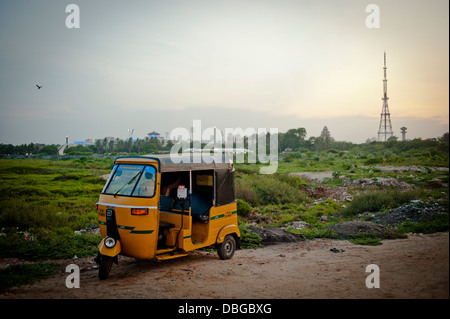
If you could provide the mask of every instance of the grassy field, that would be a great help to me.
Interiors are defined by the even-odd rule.
[[[236,193],[238,200],[238,211],[243,247],[261,247],[260,237],[246,230],[246,225],[253,224],[268,227],[284,227],[307,238],[324,237],[336,238],[335,234],[325,227],[344,221],[356,218],[369,219],[370,214],[386,214],[392,209],[418,200],[425,205],[438,205],[445,211],[436,218],[413,223],[403,223],[395,227],[396,232],[428,232],[448,230],[448,170],[435,169],[435,167],[449,168],[448,150],[394,152],[387,150],[374,153],[370,150],[357,150],[351,151],[296,152],[282,155],[277,174],[259,176],[259,164],[236,164]],[[53,259],[91,256],[96,254],[100,236],[76,231],[98,227],[96,203],[105,181],[99,176],[109,173],[114,159],[100,159],[93,157],[83,157],[78,159],[56,159],[52,160],[32,159],[0,159],[0,258],[11,257],[38,262]],[[332,172],[331,177],[319,182],[288,175],[292,172],[325,172]],[[344,191],[352,200],[329,196],[318,196],[316,191],[322,189],[332,193]],[[381,186],[374,182],[384,179],[393,179],[411,186],[407,188],[400,186]],[[52,274],[52,267],[44,263],[35,267],[37,276]],[[370,244],[374,242],[373,236],[369,234],[362,238],[348,238],[357,243]],[[365,178],[375,183],[372,187],[351,183]],[[11,269],[2,269],[0,273],[0,282],[11,276]],[[292,226],[295,222],[309,225],[300,230]],[[413,165],[415,169],[394,168]],[[395,166],[387,171],[386,166]]]
[[[112,165],[112,160],[100,160],[93,158],[82,158],[77,160],[33,160],[29,159],[15,160],[0,160],[0,224],[2,236],[0,238],[0,257],[15,257],[27,259],[62,258],[91,255],[95,249],[91,247],[100,239],[85,235],[76,237],[75,231],[98,225],[97,220],[96,203],[105,181],[100,176],[109,172]]]
[[[254,223],[267,227],[286,227],[290,231],[301,234],[306,238],[325,237],[336,238],[335,234],[326,227],[333,224],[357,218],[368,220],[373,219],[367,216],[387,214],[393,209],[407,205],[412,202],[419,202],[423,205],[437,205],[441,214],[428,220],[421,220],[413,223],[406,221],[392,227],[397,233],[447,231],[448,227],[449,163],[448,144],[431,144],[427,141],[414,141],[406,143],[374,143],[359,146],[347,151],[329,149],[321,152],[305,151],[282,154],[278,166],[278,172],[273,175],[258,175],[259,164],[237,164],[236,188],[242,223]],[[303,179],[287,174],[298,172],[328,172],[330,177],[326,178],[321,181]],[[359,243],[370,243],[374,241],[371,234],[367,234],[366,238],[348,238]],[[296,229],[289,226],[297,220],[306,223],[307,227]],[[326,190],[317,196],[317,190]]]

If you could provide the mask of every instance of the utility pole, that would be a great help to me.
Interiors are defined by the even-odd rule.
[[[131,153],[131,149],[132,137],[134,131],[134,127],[133,129],[128,129],[129,137],[128,144],[129,142],[129,153]]]

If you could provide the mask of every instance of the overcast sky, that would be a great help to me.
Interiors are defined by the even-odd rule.
[[[128,138],[128,129],[134,128],[133,137],[144,138],[151,130],[164,134],[177,127],[191,128],[193,120],[201,120],[203,129],[212,126],[220,128],[277,128],[281,133],[290,128],[305,127],[309,136],[318,136],[326,124],[335,140],[359,143],[377,135],[383,96],[383,55],[386,50],[389,105],[394,133],[400,138],[400,126],[408,127],[407,138],[440,136],[449,130],[449,2],[445,0],[338,0],[240,0],[94,1],[72,0],[38,1],[0,0],[0,143],[29,143],[64,144],[66,134],[71,141],[109,137]],[[380,28],[366,28],[366,6],[374,2],[380,9]],[[76,3],[80,10],[80,28],[66,28],[66,5]],[[39,91],[35,84],[44,86]]]

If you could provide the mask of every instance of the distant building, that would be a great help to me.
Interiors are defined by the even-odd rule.
[[[167,139],[166,139],[157,132],[155,131],[152,132],[147,134],[149,136],[145,138],[148,139],[152,140],[153,139],[157,139],[163,146],[166,143]],[[166,135],[168,134],[167,132]]]
[[[156,138],[157,140],[160,136],[160,134],[154,131],[152,132],[147,134],[150,138],[151,139]]]
[[[402,141],[406,141],[406,137],[407,129],[406,127],[401,127]]]
[[[95,144],[95,140],[93,139],[86,139],[85,141],[86,145],[94,145]]]
[[[330,133],[327,127],[328,126],[324,126],[324,127],[321,133],[321,137],[323,140],[330,139],[331,137]]]

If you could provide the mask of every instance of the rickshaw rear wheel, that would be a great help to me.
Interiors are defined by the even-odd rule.
[[[217,250],[220,259],[224,260],[231,259],[233,256],[235,252],[236,248],[236,242],[235,238],[231,235],[227,235],[222,243],[219,244]]]
[[[100,280],[102,280],[107,279],[111,270],[113,261],[114,258],[109,256],[101,255],[100,256],[100,262],[98,276]]]

